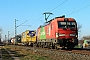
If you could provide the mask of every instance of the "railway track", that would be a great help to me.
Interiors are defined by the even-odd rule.
[[[90,50],[89,49],[85,49],[75,48],[71,50],[65,50],[67,49],[63,50],[59,50],[53,49],[43,48],[39,47],[41,48],[36,47],[24,46],[17,46],[15,47],[18,48],[21,50],[25,50],[29,52],[30,51],[34,51],[31,53],[35,52],[33,53],[40,54],[41,55],[50,57],[54,59],[55,60],[66,60],[64,59],[69,60],[76,60],[74,59],[78,60],[82,59],[83,60],[90,60]],[[16,46],[14,46],[11,46],[12,48]]]
[[[0,48],[0,60],[2,60],[2,56],[1,45]]]
[[[35,47],[25,46],[20,47],[22,46],[19,47],[24,49],[31,50],[45,50],[43,51],[47,50],[59,52],[68,52],[72,53],[81,54],[90,55],[90,49],[87,49],[83,48],[85,49],[81,48],[75,48],[68,50],[70,49],[58,49],[60,50],[53,49],[43,48],[39,47]],[[18,47],[18,46],[17,45],[17,47]]]
[[[3,46],[0,46],[0,60],[19,60],[19,58],[14,56],[14,54],[13,54],[7,49]]]

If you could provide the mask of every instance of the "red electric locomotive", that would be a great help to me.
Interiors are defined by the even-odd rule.
[[[37,45],[42,47],[55,48],[72,48],[76,45],[78,44],[78,34],[77,23],[75,19],[73,18],[65,18],[65,16],[59,16],[61,17],[56,17],[53,19],[52,19],[45,24],[39,27],[37,31],[38,32],[37,35]]]

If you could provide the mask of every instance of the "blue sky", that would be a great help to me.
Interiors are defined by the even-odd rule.
[[[19,20],[17,22],[17,26],[23,23],[24,22],[26,22],[22,25],[31,25],[31,27],[29,26],[19,26],[17,29],[17,34],[20,34],[26,30],[32,30],[36,29],[42,24],[45,22],[43,13],[46,12],[51,12],[54,14],[50,16],[49,19],[51,19],[57,16],[66,15],[66,17],[70,17],[75,18],[79,25],[82,25],[82,28],[79,30],[81,30],[79,38],[83,36],[85,36],[90,35],[90,26],[89,28],[90,24],[90,0],[0,0],[0,28],[2,28],[2,37],[4,40],[4,36],[7,35],[8,35],[8,31],[10,31],[10,37],[12,37],[16,34],[14,33],[15,31],[15,19]],[[66,1],[65,2],[65,3],[62,2]],[[27,21],[27,22],[24,21],[28,20]],[[64,4],[61,4],[62,3]]]

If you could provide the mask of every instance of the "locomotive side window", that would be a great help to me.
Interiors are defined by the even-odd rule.
[[[66,22],[58,22],[58,28],[66,28]]]

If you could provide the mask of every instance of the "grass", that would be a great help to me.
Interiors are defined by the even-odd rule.
[[[6,50],[2,48],[1,50],[2,52],[2,59],[5,60],[14,60]]]
[[[23,48],[18,47],[15,49],[14,47],[10,46],[6,46],[6,47],[10,52],[16,54],[13,56],[19,57],[20,60],[53,60],[51,58],[47,56],[41,55],[39,53],[35,53],[31,50],[21,49]]]
[[[82,45],[78,44],[80,45],[77,45],[73,48],[82,48]]]
[[[49,58],[50,57],[44,56],[39,55],[41,54],[33,53],[33,51],[26,51],[24,50],[20,53],[23,54],[27,54],[23,57],[20,57],[20,60],[53,60]]]
[[[36,60],[47,60],[47,57],[37,57]]]

